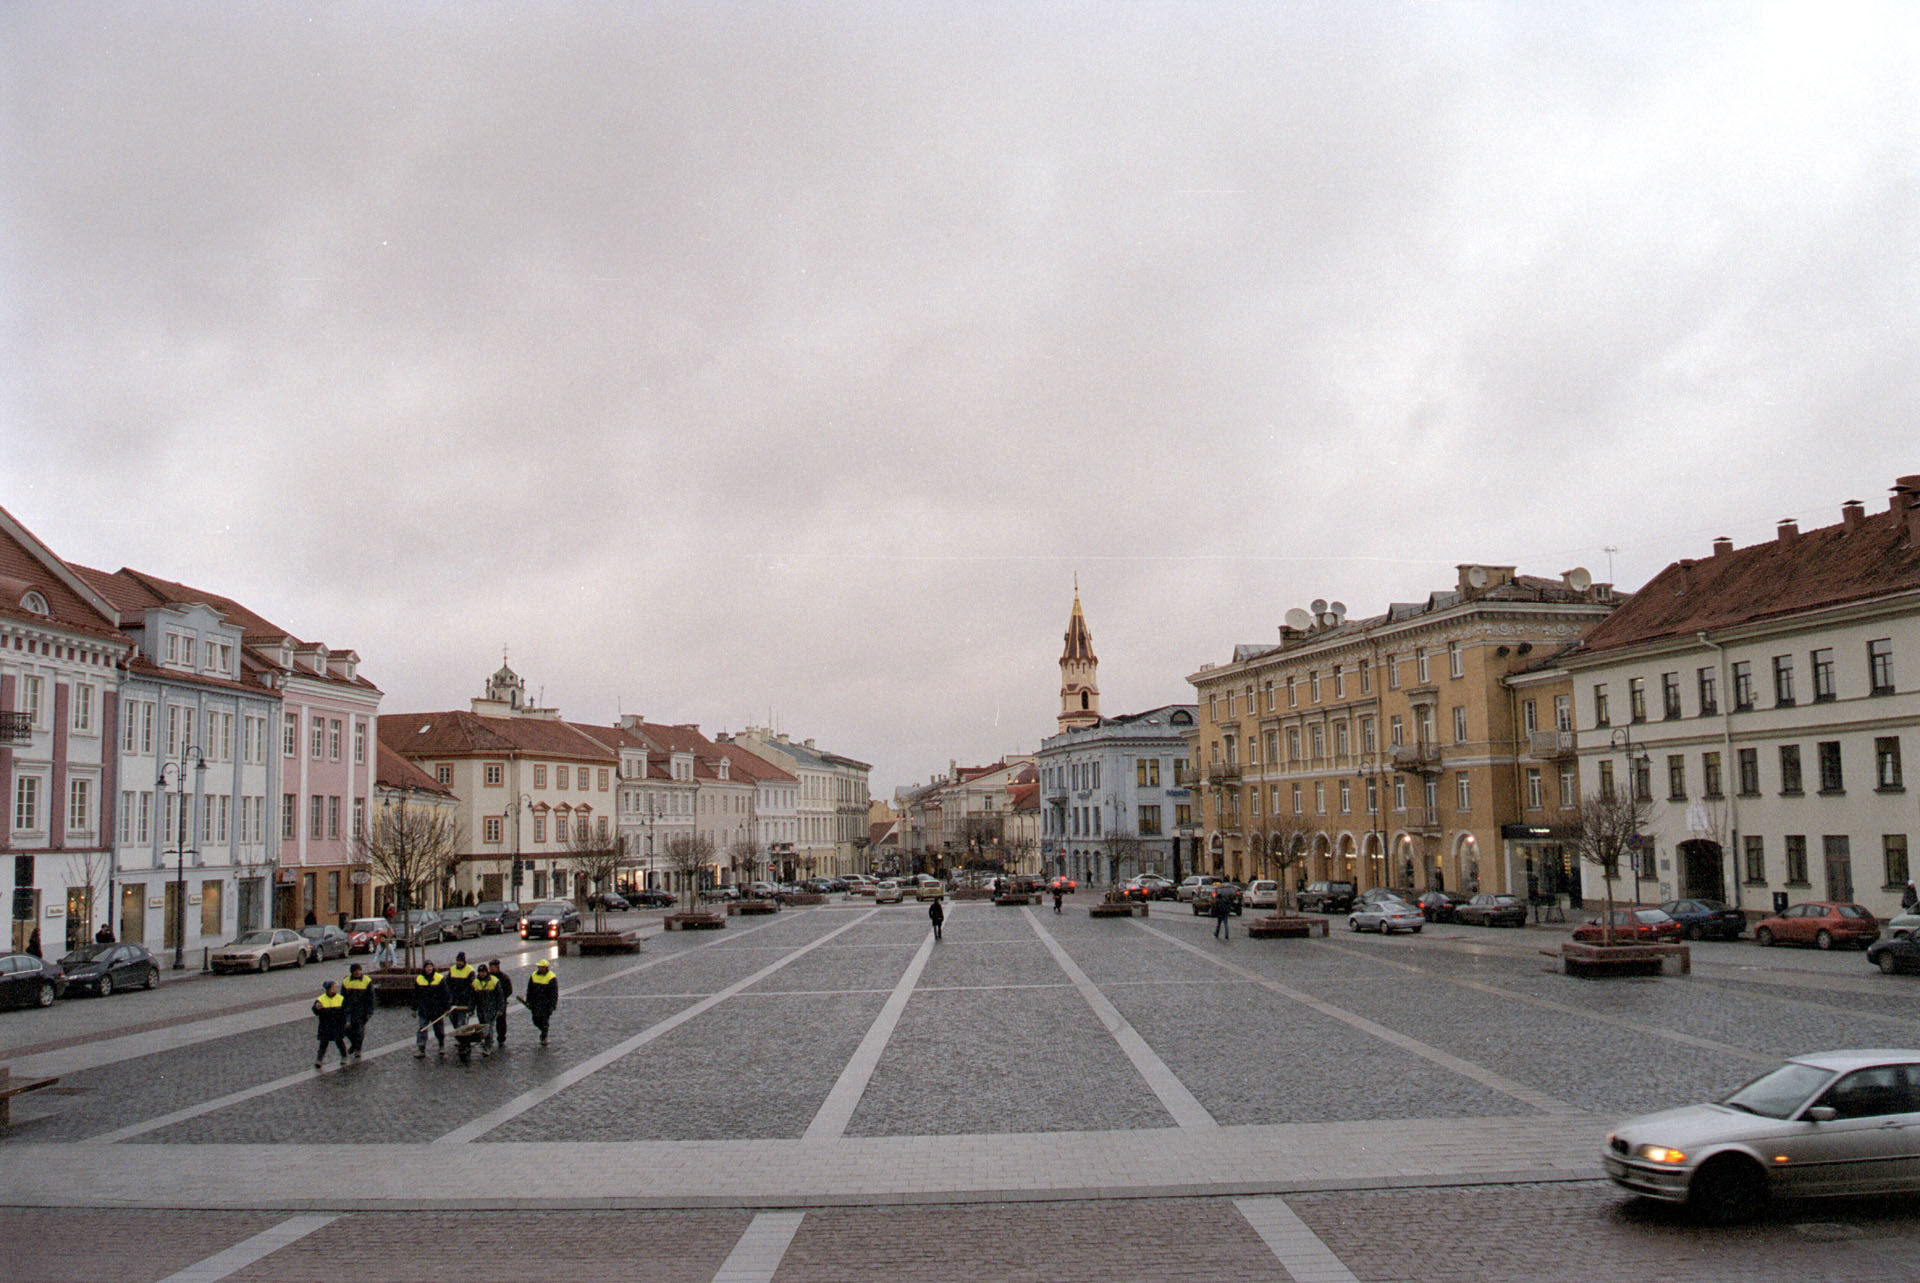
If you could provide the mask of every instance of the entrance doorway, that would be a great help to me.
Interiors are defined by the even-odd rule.
[[[261,926],[263,891],[263,880],[259,878],[246,878],[237,882],[237,933],[243,933]]]
[[[129,943],[145,943],[146,883],[127,883],[122,885],[120,911],[119,941]]]
[[[1838,902],[1852,902],[1854,891],[1850,854],[1850,841],[1846,835],[1826,835],[1823,839],[1825,860],[1827,899]]]
[[[1681,867],[1681,893],[1685,898],[1705,899],[1725,903],[1726,897],[1722,865],[1723,849],[1718,843],[1702,839],[1681,842],[1678,847]]]
[[[165,898],[163,932],[163,947],[171,951],[182,943],[180,936],[182,917],[181,894],[184,888],[180,882],[170,880],[165,885]]]

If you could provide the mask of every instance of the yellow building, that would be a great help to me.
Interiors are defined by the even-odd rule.
[[[1201,717],[1193,769],[1200,794],[1198,867],[1239,879],[1273,874],[1298,857],[1287,882],[1342,878],[1360,885],[1526,892],[1548,859],[1558,859],[1563,799],[1572,806],[1578,778],[1563,795],[1561,767],[1572,768],[1572,740],[1549,735],[1558,701],[1571,699],[1565,676],[1542,664],[1578,640],[1618,604],[1610,587],[1577,570],[1555,579],[1516,575],[1512,566],[1461,565],[1456,586],[1367,619],[1349,619],[1339,602],[1288,612],[1276,646],[1241,645],[1227,664],[1204,666],[1191,677]]]

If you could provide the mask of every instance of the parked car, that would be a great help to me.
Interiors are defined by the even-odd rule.
[[[1692,940],[1713,939],[1734,940],[1740,938],[1745,928],[1745,916],[1741,911],[1714,900],[1702,899],[1678,899],[1662,903],[1659,907],[1680,923],[1686,937]]]
[[[1625,906],[1616,908],[1611,912],[1612,935],[1615,942],[1642,943],[1677,943],[1684,937],[1681,925],[1663,910],[1649,906]],[[1603,914],[1576,928],[1572,934],[1573,940],[1580,943],[1596,944],[1605,943],[1607,936]]]
[[[66,990],[65,976],[58,965],[26,953],[0,953],[0,1006],[27,1006],[50,1007]]]
[[[1356,893],[1355,884],[1349,881],[1315,881],[1307,884],[1297,895],[1300,911],[1333,914],[1348,912],[1354,905]]]
[[[348,922],[346,930],[349,940],[350,953],[369,953],[379,948],[382,943],[393,938],[393,931],[386,919],[378,917],[352,919]]]
[[[1278,909],[1279,883],[1270,879],[1257,879],[1248,886],[1245,897],[1245,902],[1249,907]]]
[[[517,933],[521,907],[515,902],[499,900],[486,900],[475,906],[481,916],[484,934]]]
[[[579,931],[581,927],[581,915],[569,900],[549,900],[538,903],[523,913],[518,931],[523,940],[556,939],[562,934]]]
[[[1503,893],[1480,893],[1455,908],[1456,920],[1464,924],[1487,926],[1523,927],[1527,919],[1527,906],[1519,897]]]
[[[1196,917],[1213,914],[1216,899],[1224,898],[1228,901],[1230,914],[1240,915],[1244,913],[1244,889],[1232,881],[1216,880],[1200,888],[1192,900],[1193,911]]]
[[[1920,912],[1908,910],[1890,919],[1886,925],[1886,934],[1888,938],[1902,938],[1920,932]]]
[[[1789,907],[1784,913],[1763,919],[1755,925],[1754,940],[1765,947],[1775,943],[1810,944],[1825,951],[1839,945],[1866,947],[1879,937],[1879,923],[1872,913],[1860,905],[1841,902],[1808,902]]]
[[[1440,923],[1457,921],[1457,913],[1459,906],[1465,903],[1469,897],[1460,894],[1437,890],[1423,893],[1416,902],[1426,921]]]
[[[945,886],[938,878],[923,874],[915,879],[914,887],[916,899],[920,901],[942,900],[947,892]]]
[[[352,948],[350,934],[338,926],[328,924],[303,927],[299,932],[309,943],[309,960],[316,961],[346,957]]]
[[[479,938],[484,932],[484,922],[478,909],[470,907],[451,907],[441,909],[438,914],[444,939],[454,939]]]
[[[138,987],[152,989],[159,979],[159,965],[150,952],[138,943],[85,944],[59,959],[58,969],[65,975],[65,993],[90,992],[102,997],[109,996],[116,989]]]
[[[446,937],[441,917],[432,911],[415,909],[407,911],[393,924],[397,943],[404,946],[421,946],[438,943]]]
[[[1909,934],[1880,940],[1869,946],[1867,950],[1867,960],[1887,975],[1903,971],[1920,971],[1920,937]]]
[[[1178,887],[1172,880],[1153,874],[1144,874],[1130,879],[1121,887],[1124,898],[1144,901],[1175,899]]]
[[[213,950],[209,959],[210,969],[216,973],[231,971],[256,971],[262,973],[279,966],[303,966],[309,958],[309,942],[296,931],[284,928],[252,930],[234,941]]]
[[[878,883],[876,879],[863,874],[851,874],[847,879],[847,893],[852,896],[864,897],[873,896]]]
[[[635,891],[631,897],[631,902],[640,907],[651,908],[671,907],[675,902],[673,893],[654,889],[642,889]]]
[[[1074,894],[1077,890],[1077,881],[1064,875],[1057,875],[1048,882],[1049,891],[1057,890],[1064,894]],[[1164,898],[1176,898],[1171,893]]]
[[[1610,1180],[1639,1196],[1688,1204],[1709,1220],[1734,1221],[1758,1215],[1772,1198],[1920,1191],[1920,1165],[1911,1161],[1911,1138],[1920,1127],[1920,1050],[1849,1050],[1801,1055],[1755,1078],[1719,1102],[1667,1110],[1622,1122],[1604,1140],[1600,1158]]]
[[[1420,932],[1426,922],[1420,910],[1412,904],[1396,899],[1378,899],[1373,901],[1356,905],[1348,916],[1348,927],[1353,931],[1373,930],[1385,934],[1396,931]]]
[[[904,890],[898,881],[893,879],[886,879],[875,883],[869,893],[876,904],[889,903],[901,903],[904,898]]]
[[[1192,875],[1183,880],[1176,889],[1176,900],[1183,902],[1191,902],[1202,888],[1219,881],[1218,877],[1211,875]]]
[[[610,912],[625,912],[630,910],[632,906],[626,897],[614,892],[603,892],[587,897],[587,908]]]
[[[1415,898],[1411,890],[1375,887],[1360,893],[1355,899],[1354,907],[1381,901],[1395,901],[1407,904],[1413,904]]]

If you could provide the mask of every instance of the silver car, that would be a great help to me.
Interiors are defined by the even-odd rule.
[[[1717,1103],[1688,1106],[1629,1120],[1608,1135],[1601,1153],[1606,1172],[1615,1183],[1645,1197],[1687,1203],[1713,1221],[1733,1221],[1757,1215],[1772,1197],[1808,1197],[1920,1190],[1920,1050],[1848,1050],[1804,1055],[1768,1071]]]
[[[263,973],[272,967],[288,965],[299,967],[309,960],[310,942],[294,930],[277,928],[256,930],[212,951],[209,960],[211,970],[217,973],[231,971],[255,971]]]
[[[1396,899],[1382,899],[1358,905],[1348,914],[1348,926],[1351,931],[1373,930],[1384,934],[1394,931],[1420,932],[1425,922],[1422,912],[1418,907]]]

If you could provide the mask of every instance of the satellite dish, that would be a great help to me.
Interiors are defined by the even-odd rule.
[[[1576,591],[1584,591],[1591,586],[1593,580],[1590,572],[1585,567],[1577,567],[1567,573],[1566,580],[1569,586]]]
[[[1304,631],[1310,628],[1312,624],[1312,616],[1305,610],[1298,608],[1292,608],[1285,613],[1285,623],[1287,627],[1299,631]]]
[[[1329,605],[1329,611],[1334,617],[1336,622],[1343,621],[1347,613],[1347,607],[1344,602],[1334,601]]]
[[[1485,587],[1489,580],[1488,572],[1483,566],[1474,566],[1467,569],[1467,581],[1470,586],[1477,589]]]
[[[1315,599],[1311,604],[1310,609],[1312,613],[1317,616],[1326,612],[1328,605],[1325,599]]]

